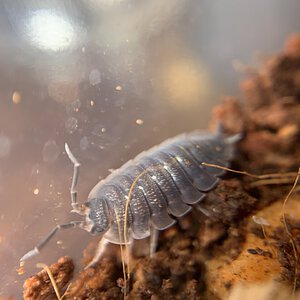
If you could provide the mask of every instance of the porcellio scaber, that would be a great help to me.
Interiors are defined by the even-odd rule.
[[[21,262],[36,255],[54,235],[60,229],[65,229],[75,227],[79,227],[93,234],[101,235],[101,239],[95,256],[90,265],[95,264],[103,254],[107,243],[122,244],[130,243],[135,239],[151,238],[150,252],[153,253],[156,247],[156,239],[158,230],[165,230],[174,224],[176,219],[186,214],[197,204],[205,197],[206,193],[210,191],[218,184],[219,178],[225,171],[221,169],[203,166],[202,162],[228,167],[234,155],[235,144],[240,138],[239,134],[227,137],[218,129],[214,134],[197,131],[187,134],[182,134],[167,140],[159,145],[141,153],[118,169],[114,171],[107,177],[99,182],[91,191],[86,202],[81,205],[77,202],[77,194],[76,187],[80,165],[66,143],[66,151],[74,166],[74,170],[71,189],[72,211],[86,217],[84,221],[74,221],[66,224],[58,225],[32,250],[25,254],[21,259]]]

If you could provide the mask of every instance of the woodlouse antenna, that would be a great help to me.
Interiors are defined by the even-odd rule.
[[[39,254],[41,249],[48,243],[57,232],[61,230],[79,227],[84,229],[87,226],[85,221],[72,221],[69,223],[57,225],[51,230],[47,236],[42,239],[43,240],[31,250],[21,257],[23,258],[20,259],[21,263],[23,260],[23,262]]]
[[[74,167],[73,173],[71,186],[70,190],[71,198],[71,203],[73,210],[73,212],[75,212],[79,214],[84,215],[84,212],[80,207],[77,201],[77,194],[78,194],[76,189],[79,176],[79,170],[80,164],[71,151],[67,143],[65,143],[65,150],[68,156],[72,163],[73,163]]]

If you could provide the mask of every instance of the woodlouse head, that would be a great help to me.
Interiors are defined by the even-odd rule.
[[[86,221],[91,224],[91,228],[89,232],[95,235],[100,234],[104,234],[102,233],[106,232],[109,227],[110,221],[108,206],[105,199],[99,198],[93,198],[88,200],[85,204],[85,205],[88,209],[87,208]]]

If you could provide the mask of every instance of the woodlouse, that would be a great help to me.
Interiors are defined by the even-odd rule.
[[[91,191],[86,202],[82,205],[78,205],[76,187],[80,165],[66,143],[66,151],[74,166],[71,190],[71,195],[73,211],[86,217],[84,221],[74,221],[67,224],[57,225],[35,248],[24,255],[21,259],[21,262],[36,255],[58,230],[75,227],[79,227],[93,234],[97,234],[102,236],[96,255],[90,265],[94,264],[102,255],[107,243],[124,244],[129,243],[134,239],[141,239],[151,236],[151,253],[153,253],[156,247],[157,230],[163,230],[175,224],[175,219],[184,215],[190,211],[193,205],[197,204],[204,198],[206,194],[217,185],[219,178],[225,171],[223,169],[207,167],[200,164],[204,162],[227,167],[234,154],[234,145],[240,138],[239,134],[228,137],[223,136],[220,128],[213,134],[198,131],[187,134],[182,134],[166,141],[140,154],[126,163],[119,169],[114,171],[105,179],[100,181]]]

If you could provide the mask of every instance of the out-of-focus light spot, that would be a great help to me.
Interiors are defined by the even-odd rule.
[[[35,188],[33,192],[35,194],[33,195],[38,195],[39,193],[39,189],[37,188]]]
[[[80,142],[80,146],[81,150],[85,151],[86,150],[88,149],[89,145],[89,141],[87,137],[88,136],[83,136],[85,137],[81,138]]]
[[[141,119],[137,119],[136,122],[137,125],[143,125],[144,123],[145,122]]]
[[[11,148],[11,142],[10,140],[6,135],[0,134],[0,158],[3,158],[9,155]]]
[[[109,6],[117,4],[121,4],[121,3],[125,1],[123,0],[99,0],[98,3],[102,5],[109,5]]]
[[[162,72],[162,79],[161,81],[162,87],[167,96],[167,97],[172,104],[179,106],[188,106],[197,103],[209,94],[211,89],[208,75],[204,69],[200,68],[198,64],[193,61],[188,59],[184,59],[178,60],[178,56],[173,59],[164,68]]]
[[[16,91],[15,91],[12,96],[12,101],[14,104],[18,104],[20,103],[22,98],[20,92]]]
[[[89,77],[89,81],[92,86],[96,85],[100,83],[101,83],[101,75],[99,71],[100,70],[94,69],[90,72]]]
[[[67,49],[75,43],[76,36],[75,31],[72,25],[66,17],[62,15],[57,14],[54,10],[41,9],[36,11],[32,13],[26,25],[26,33],[30,39],[30,42],[35,46],[39,48],[45,50],[56,51],[62,51]]]
[[[67,131],[67,132],[71,134],[77,130],[78,126],[78,120],[76,118],[72,117],[71,117],[67,119],[65,123],[65,127]]]
[[[74,112],[78,112],[81,107],[81,101],[78,99],[76,99],[76,100],[70,103],[67,107],[67,112],[70,113],[74,111]]]
[[[64,81],[59,82],[53,81],[48,84],[48,92],[49,96],[53,98],[56,101],[60,103],[68,104],[73,102],[74,100],[78,98],[78,85],[76,82]]]
[[[92,106],[94,106],[94,101],[92,99],[90,102],[91,107]]]
[[[116,92],[117,91],[121,91],[122,90],[122,86],[119,85],[115,87]]]
[[[42,151],[42,156],[44,161],[46,162],[50,162],[50,163],[55,161],[59,155],[59,148],[57,145],[55,140],[48,140],[45,144]]]
[[[248,69],[250,72],[250,67],[245,64],[240,60],[236,59],[233,60],[232,61],[232,66],[236,72],[245,73],[246,73]]]

